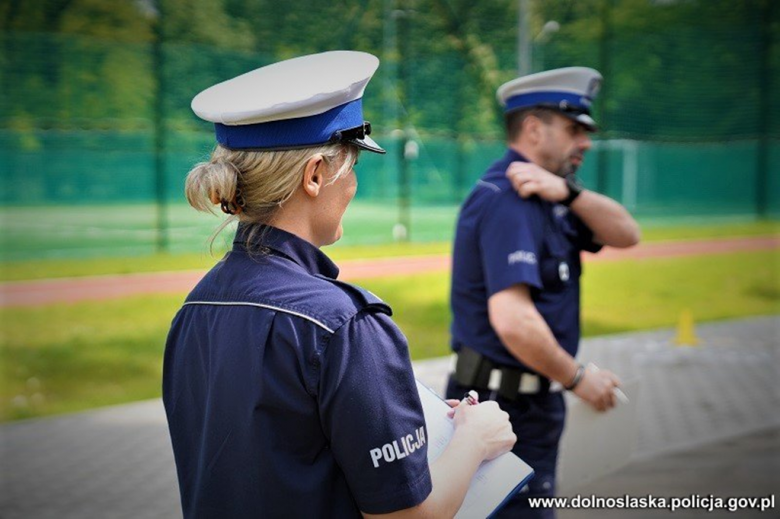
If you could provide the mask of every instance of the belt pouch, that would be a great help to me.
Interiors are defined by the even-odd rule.
[[[521,377],[523,373],[521,370],[509,368],[501,368],[501,377],[498,394],[509,401],[514,401],[517,399]]]
[[[475,387],[479,389],[487,389],[488,384],[492,367],[492,363],[477,352],[467,347],[461,347],[458,353],[455,374],[455,379],[458,384],[469,387]]]

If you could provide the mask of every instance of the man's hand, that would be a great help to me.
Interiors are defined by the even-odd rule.
[[[612,199],[589,190],[584,190],[571,205],[571,209],[594,234],[594,241],[600,244],[622,248],[636,245],[640,239],[640,229],[626,209]],[[533,163],[519,162],[512,162],[505,173],[512,185],[523,199],[535,195],[551,203],[561,202],[569,196],[569,189],[564,178],[558,176]]]
[[[600,370],[596,371],[587,368],[581,380],[574,390],[574,394],[587,402],[598,411],[606,411],[616,405],[616,396],[614,390],[615,387],[619,386],[620,382],[616,375],[607,370]]]
[[[528,198],[534,194],[547,201],[555,203],[565,200],[569,194],[569,190],[563,178],[556,175],[533,163],[521,162],[517,161],[510,164],[506,172],[506,175],[512,184],[514,188],[522,198]]]

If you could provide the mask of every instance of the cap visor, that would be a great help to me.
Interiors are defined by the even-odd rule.
[[[576,114],[560,112],[565,116],[578,123],[585,127],[588,131],[593,132],[598,131],[598,126],[593,118],[586,114]]]
[[[367,135],[362,139],[354,139],[347,141],[351,143],[362,149],[372,152],[380,154],[385,154],[386,150],[381,147],[370,137]]]

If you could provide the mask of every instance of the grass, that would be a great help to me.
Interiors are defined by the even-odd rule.
[[[70,277],[82,277],[94,275],[103,275],[190,270],[207,270],[225,253],[223,248],[211,255],[207,253],[161,254],[136,257],[128,257],[81,259],[35,260],[0,263],[0,281],[13,281]],[[351,259],[366,259],[388,257],[439,254],[448,253],[451,247],[450,243],[436,242],[434,243],[395,243],[379,245],[362,245],[338,247],[329,247],[326,252],[335,261]]]
[[[63,413],[159,396],[161,364],[164,341],[171,319],[183,300],[182,296],[142,296],[116,300],[51,305],[37,308],[7,308],[1,310],[3,332],[0,354],[2,381],[0,388],[0,420],[11,420]],[[583,288],[584,334],[588,336],[674,326],[682,309],[690,309],[697,322],[780,313],[780,251],[766,251],[680,258],[597,263],[587,265]],[[449,278],[446,272],[367,280],[361,284],[393,305],[396,321],[409,339],[414,360],[448,354],[448,328],[450,319],[448,305]]]
[[[589,336],[675,326],[683,309],[689,309],[697,321],[713,321],[755,315],[780,314],[780,250],[761,252],[687,257],[683,258],[625,261],[614,264],[602,263],[586,265],[586,273],[583,279],[583,333]]]
[[[583,335],[592,336],[675,326],[682,310],[689,309],[697,321],[709,321],[748,316],[780,313],[780,251],[741,253],[668,259],[631,260],[612,263],[594,263],[586,265],[583,281]],[[416,359],[448,354],[448,326],[450,318],[448,304],[449,278],[447,274],[427,274],[390,278],[366,280],[362,285],[386,300],[393,307],[395,320],[410,339],[412,356]]]
[[[159,226],[166,229],[167,251],[177,256],[182,253],[199,261],[208,249],[207,244],[213,232],[224,219],[224,215],[198,213],[185,204],[176,203],[166,207],[164,218],[158,223],[157,207],[149,204],[134,204],[93,206],[0,207],[0,219],[3,223],[3,231],[0,235],[0,260],[19,264],[28,260],[49,259],[43,266],[54,264],[59,260],[71,260],[72,264],[84,258],[98,258],[113,257],[138,257],[152,255],[156,250]],[[350,206],[344,218],[345,235],[340,242],[341,246],[393,243],[393,230],[399,218],[397,205],[389,203],[375,203],[356,200]],[[410,237],[416,243],[447,242],[451,237],[458,206],[452,204],[444,206],[411,206],[410,211]],[[232,232],[226,231],[215,239],[216,248],[229,246],[232,241]],[[190,254],[194,251],[203,254]]]
[[[108,301],[73,304],[60,304],[24,309],[5,309],[1,312],[3,329],[2,364],[3,418],[21,418],[66,412],[160,396],[159,379],[162,348],[167,328],[174,313],[183,300],[181,296],[148,296]]]
[[[84,276],[202,269],[208,269],[222,256],[224,249],[218,249],[213,256],[208,253],[155,254],[139,256],[104,258],[29,260],[0,263],[0,281],[11,281]],[[780,233],[780,221],[769,220],[765,221],[735,222],[718,224],[658,225],[647,224],[643,226],[643,242],[671,240],[700,239],[723,237],[772,235]],[[326,248],[326,252],[336,261],[361,258],[365,259],[387,257],[438,254],[450,253],[451,245],[448,241],[428,243],[391,243],[371,245],[337,245]]]
[[[647,222],[642,225],[642,238],[644,242],[676,240],[711,239],[726,237],[780,235],[780,221],[774,220],[765,220],[738,222],[731,222],[727,220],[721,223],[695,223],[670,225],[667,223]]]

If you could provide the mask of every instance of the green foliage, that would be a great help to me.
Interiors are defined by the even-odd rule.
[[[501,136],[500,112],[493,96],[497,85],[515,76],[517,40],[517,1],[480,2],[444,0],[341,0],[332,2],[251,0],[140,0],[121,2],[102,0],[8,0],[1,5],[4,51],[3,73],[10,99],[2,105],[2,115],[49,120],[47,124],[80,124],[98,119],[149,118],[154,106],[152,98],[151,44],[159,33],[163,37],[166,115],[173,126],[193,122],[187,106],[194,93],[206,86],[258,66],[297,55],[339,48],[365,50],[383,57],[380,77],[397,85],[370,90],[368,114],[388,128],[396,127],[403,110],[419,129],[436,132]],[[774,82],[778,77],[777,60],[765,58],[765,52],[777,57],[780,14],[772,1],[693,0],[680,2],[657,2],[645,0],[537,0],[530,2],[534,69],[538,70],[577,64],[603,68],[607,74],[601,116],[609,121],[609,135],[692,139],[754,136],[758,134],[762,60],[766,59]],[[558,21],[559,31],[540,36],[547,21]],[[764,22],[771,37],[765,50],[760,27]],[[777,103],[772,100],[773,127],[777,134]]]
[[[365,241],[389,241],[398,218],[403,141],[397,129],[403,126],[420,146],[419,158],[409,161],[412,206],[453,206],[463,200],[475,180],[504,149],[502,114],[494,95],[497,85],[516,76],[518,4],[516,0],[477,2],[465,0],[288,0],[2,0],[0,4],[0,175],[3,186],[0,203],[34,213],[48,205],[46,221],[28,220],[45,228],[68,219],[69,213],[49,218],[54,209],[159,202],[161,216],[120,228],[120,234],[148,237],[135,251],[150,251],[181,203],[184,178],[191,165],[207,156],[213,145],[212,126],[196,118],[189,109],[192,97],[205,87],[268,63],[302,54],[342,48],[369,51],[381,57],[382,64],[365,97],[365,111],[388,155],[362,159],[360,201],[385,204],[360,226],[374,231]],[[604,88],[595,109],[604,131],[579,173],[587,186],[623,202],[639,217],[702,215],[776,215],[780,210],[780,175],[772,175],[771,166],[780,162],[780,97],[773,95],[780,79],[780,2],[768,0],[529,0],[533,70],[575,65],[595,66],[605,74]],[[66,229],[49,244],[49,233],[24,232],[20,243],[3,236],[3,251],[16,258],[34,255],[90,254],[77,246],[80,240],[95,241],[98,233],[108,236],[101,247],[115,254],[114,230],[97,225]],[[413,239],[442,240],[451,236],[451,221],[442,220],[436,233],[424,218],[412,230]],[[560,26],[558,31],[542,31],[553,20]]]

